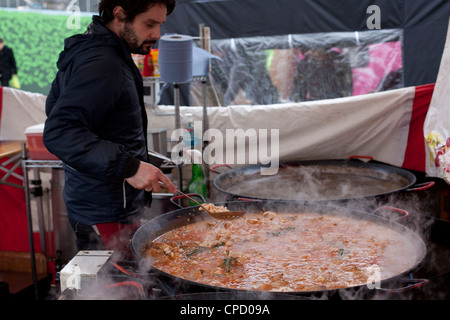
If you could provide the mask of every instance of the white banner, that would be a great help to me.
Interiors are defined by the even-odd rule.
[[[444,178],[450,185],[450,27],[449,29],[434,92],[430,105],[429,110],[424,123],[424,135],[427,145],[426,171],[429,176]]]
[[[33,93],[7,87],[3,87],[2,90],[0,105],[0,140],[21,141],[25,141],[26,137],[24,133],[27,127],[45,122],[46,117],[45,112],[45,106],[46,96],[38,93]]]

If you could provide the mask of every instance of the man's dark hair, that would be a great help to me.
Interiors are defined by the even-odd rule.
[[[124,9],[126,16],[125,20],[128,22],[132,22],[137,15],[146,11],[151,7],[157,4],[162,4],[166,5],[167,9],[168,16],[175,8],[176,0],[101,0],[99,4],[99,14],[106,24],[114,19],[113,11],[116,6],[120,6]]]

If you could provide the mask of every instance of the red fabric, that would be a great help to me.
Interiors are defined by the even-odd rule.
[[[414,170],[422,172],[425,172],[425,167],[426,163],[425,158],[426,154],[424,137],[423,132],[423,128],[425,120],[433,94],[435,84],[430,84],[416,87],[412,113],[409,130],[408,140],[404,160],[402,167],[406,169]]]
[[[115,222],[105,223],[96,224],[96,226],[104,243],[107,250],[114,250],[121,253],[125,255],[131,254],[130,247],[130,241],[133,235],[139,226],[138,224],[122,224]]]
[[[0,86],[0,128],[1,126],[2,114],[3,94],[3,88],[4,87]]]
[[[29,252],[30,248],[29,244],[28,225],[25,196],[24,190],[16,187],[0,184],[0,251]],[[33,234],[35,247],[35,252],[41,252],[39,237],[39,233]],[[21,185],[23,181],[11,175],[7,180],[9,182]],[[18,167],[14,172],[20,175],[23,173],[22,168]],[[0,170],[0,179],[5,175],[4,171]],[[0,160],[0,163],[3,163],[9,159],[7,157]],[[10,168],[15,164],[11,163],[6,168]]]

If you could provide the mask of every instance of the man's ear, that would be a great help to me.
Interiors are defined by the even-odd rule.
[[[115,20],[119,20],[116,22],[122,22],[126,19],[126,15],[123,8],[120,6],[116,6],[113,10],[113,14],[115,18]]]

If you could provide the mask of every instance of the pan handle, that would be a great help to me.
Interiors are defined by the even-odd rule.
[[[360,158],[369,159],[369,161],[375,160],[374,159],[374,158],[370,156],[356,155],[352,155],[348,157],[347,160],[348,161],[349,161],[356,158]]]
[[[136,281],[124,281],[120,282],[116,282],[109,284],[105,285],[104,288],[109,289],[111,289],[121,287],[132,287],[138,290],[138,291],[140,295],[143,300],[146,300],[147,298],[144,288],[142,284]]]
[[[389,216],[389,219],[394,220],[398,220],[407,218],[409,216],[409,212],[405,210],[390,206],[381,206],[373,211],[372,214],[377,215],[383,217],[385,217],[385,215],[382,215],[377,212],[383,210],[390,211],[392,211],[403,214],[400,217],[392,219]]]
[[[411,188],[406,189],[406,191],[421,191],[426,190],[430,188],[435,185],[435,181],[429,181],[427,182],[426,182],[415,185]]]
[[[179,194],[180,195],[171,196],[173,197],[169,198],[169,201],[177,207],[181,209],[185,208],[174,200],[177,200],[182,198],[186,198],[185,195]],[[202,195],[193,193],[189,193],[188,196],[193,197],[198,197],[200,198],[202,202],[206,203],[206,201]]]
[[[240,197],[236,199],[239,201],[260,201],[259,199],[245,198]]]
[[[216,168],[223,166],[225,166],[229,168],[229,169],[233,169],[232,168],[230,165],[226,164],[216,164],[218,165],[214,165],[210,167],[210,171],[211,171],[218,174],[223,173],[221,172],[216,170]]]
[[[427,279],[404,279],[400,281],[404,283],[404,286],[399,288],[377,288],[377,290],[379,290],[388,294],[401,293],[403,293],[413,289],[421,287],[425,285],[428,285],[430,281]]]

